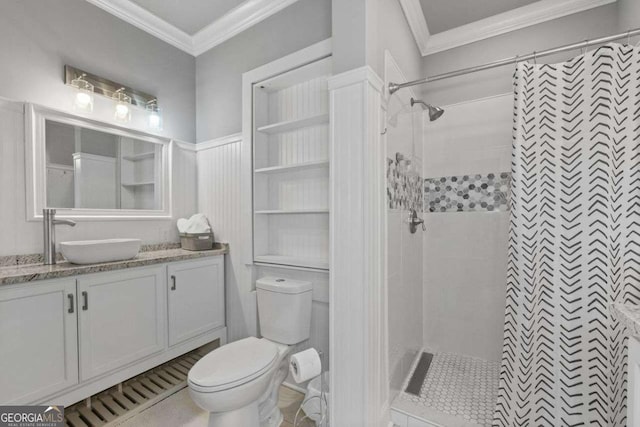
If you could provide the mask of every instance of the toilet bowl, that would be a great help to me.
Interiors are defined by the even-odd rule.
[[[188,384],[190,395],[196,404],[209,412],[209,427],[276,427],[280,425],[283,417],[277,405],[279,388],[287,375],[289,358],[294,345],[309,338],[312,287],[311,283],[270,277],[259,280],[256,284],[260,322],[263,338],[249,337],[223,346],[211,352],[198,361],[191,369],[188,376]]]

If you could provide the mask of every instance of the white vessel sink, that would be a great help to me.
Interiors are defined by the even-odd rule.
[[[141,244],[141,239],[107,239],[105,240],[71,241],[67,242],[60,242],[60,248],[61,252],[68,262],[75,264],[91,264],[118,261],[134,258],[138,254]]]

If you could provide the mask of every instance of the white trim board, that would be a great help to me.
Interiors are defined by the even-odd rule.
[[[367,66],[346,72],[329,78],[330,102],[330,187],[330,230],[332,246],[330,257],[330,381],[332,389],[330,395],[330,425],[387,427],[389,416],[384,404],[388,387],[385,368],[384,281],[385,270],[384,253],[384,170],[385,155],[380,134],[382,81],[372,69]]]
[[[518,30],[524,28],[615,2],[618,0],[543,0],[490,17],[439,33],[431,35],[428,28],[419,0],[399,0],[421,54],[426,56]]]
[[[218,147],[242,141],[242,133],[237,133],[225,136],[202,142],[198,143],[194,145],[195,151],[199,152]]]
[[[220,44],[254,25],[275,14],[299,0],[247,0],[196,33],[191,35],[183,31],[129,0],[85,0],[132,25],[192,55],[197,56]]]

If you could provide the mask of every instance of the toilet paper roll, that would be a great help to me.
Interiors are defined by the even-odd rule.
[[[295,381],[298,383],[304,382],[321,374],[321,361],[318,353],[313,347],[290,356],[290,372]]]

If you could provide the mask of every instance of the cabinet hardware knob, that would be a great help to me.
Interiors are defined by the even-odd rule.
[[[85,311],[88,310],[88,293],[85,291],[83,291],[82,294],[84,301],[84,303],[82,309],[83,310]]]
[[[172,275],[171,278],[172,281],[171,290],[174,291],[176,290],[176,276],[174,275]]]
[[[72,294],[68,294],[69,304],[68,313],[74,313],[74,295]]]

